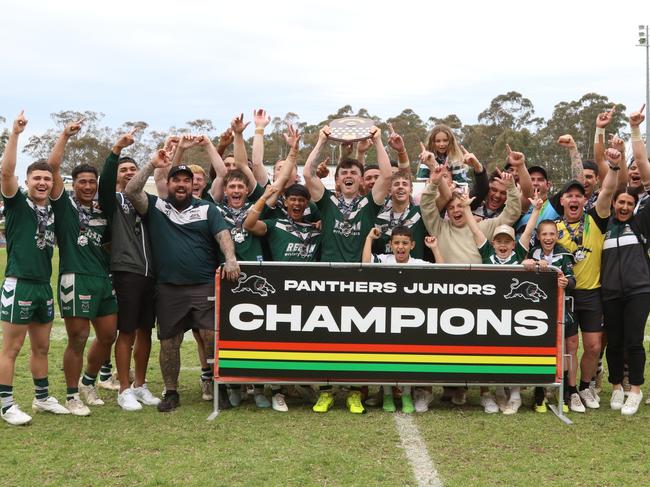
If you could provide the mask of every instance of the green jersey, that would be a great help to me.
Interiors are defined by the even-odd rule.
[[[313,224],[309,223],[295,222],[288,219],[272,219],[268,220],[263,220],[267,228],[267,232],[266,236],[270,248],[271,256],[273,261],[298,261],[309,262],[318,260],[322,236],[319,230],[315,228]]]
[[[345,202],[342,197],[338,197],[326,188],[322,197],[316,204],[321,212],[322,233],[328,237],[323,240],[321,262],[360,262],[365,238],[374,224],[376,216],[382,207],[376,204],[371,193],[364,196],[359,196],[349,203]]]
[[[219,257],[215,235],[227,228],[215,205],[199,199],[192,198],[190,205],[180,212],[172,204],[156,196],[147,194],[148,208],[145,218],[151,240],[155,267],[158,282],[182,285],[206,284],[213,282],[216,269],[219,264]]]
[[[5,276],[32,280],[49,283],[52,270],[51,261],[55,242],[54,225],[54,215],[50,204],[43,207],[38,206],[33,202],[19,189],[13,197],[9,198],[3,195],[5,206],[5,228],[7,244],[7,265],[5,271]]]
[[[241,261],[263,261],[263,252],[261,239],[252,235],[243,228],[243,223],[248,213],[254,202],[258,200],[265,191],[258,183],[253,192],[249,195],[245,204],[240,209],[235,209],[227,205],[227,201],[217,204],[217,208],[231,234],[233,240],[235,245],[235,251],[237,259]]]
[[[519,264],[527,257],[528,251],[522,246],[520,241],[517,241],[515,248],[507,258],[502,259],[497,256],[494,248],[490,242],[486,239],[485,243],[478,249],[481,256],[483,264],[492,264],[503,265],[510,264],[514,265]]]
[[[394,213],[392,206],[392,201],[388,200],[377,216],[374,225],[381,232],[381,236],[376,241],[373,245],[373,250],[378,254],[391,254],[390,242],[392,231],[395,227],[402,226],[409,228],[412,233],[412,241],[415,242],[415,247],[410,251],[410,256],[417,259],[422,259],[424,254],[424,239],[427,234],[420,211],[420,207],[416,205],[409,205],[403,213]]]
[[[55,232],[60,253],[59,258],[59,274],[74,273],[83,274],[101,277],[106,277],[109,272],[110,255],[104,248],[104,237],[107,230],[108,222],[104,214],[94,203],[92,207],[83,206],[73,197],[64,190],[57,200],[52,199],[51,203],[55,218]]]

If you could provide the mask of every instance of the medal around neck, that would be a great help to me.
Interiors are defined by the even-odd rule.
[[[331,132],[328,138],[331,141],[344,143],[361,141],[372,137],[372,134],[370,130],[376,123],[371,119],[356,117],[346,117],[333,120],[329,123],[329,125]]]

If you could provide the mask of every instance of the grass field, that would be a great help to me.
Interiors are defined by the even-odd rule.
[[[190,338],[184,342],[180,392],[182,405],[176,412],[162,415],[153,408],[130,414],[120,410],[112,393],[100,392],[107,405],[93,408],[88,418],[36,415],[28,427],[12,427],[0,421],[0,485],[14,486],[51,485],[89,486],[230,485],[419,485],[402,447],[393,415],[372,408],[365,416],[354,416],[346,412],[343,399],[326,415],[317,415],[297,399],[289,400],[290,412],[285,414],[255,408],[249,399],[240,409],[224,411],[214,422],[205,422],[212,405],[200,400],[198,363],[194,341]],[[540,415],[529,409],[531,391],[524,391],[524,405],[517,416],[486,415],[478,405],[477,391],[471,390],[468,405],[461,408],[434,401],[431,412],[413,417],[444,486],[482,485],[646,485],[650,476],[650,444],[647,440],[650,406],[642,406],[637,416],[626,418],[608,408],[609,387],[604,390],[602,410],[581,415],[571,414],[574,426],[565,426],[551,413]],[[61,367],[66,335],[61,319],[55,321],[50,358],[51,393],[63,401],[65,389]],[[23,409],[28,411],[33,392],[28,365],[28,342],[18,360],[14,396]],[[158,395],[163,387],[157,363],[158,346],[155,342],[148,376],[150,389]],[[0,253],[0,271],[4,271],[4,248]]]

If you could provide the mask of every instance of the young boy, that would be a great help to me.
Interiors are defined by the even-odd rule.
[[[467,221],[484,264],[506,265],[519,264],[527,257],[530,242],[537,218],[544,202],[536,195],[530,201],[533,208],[531,216],[520,239],[516,242],[514,228],[508,225],[500,225],[494,230],[492,243],[488,241],[471,214],[470,199],[464,196],[464,202]],[[503,409],[503,414],[510,415],[515,414],[521,405],[520,386],[510,388],[510,397]],[[486,387],[481,387],[481,397],[480,401],[486,413],[496,413],[501,409]],[[497,396],[502,402],[505,397],[505,390],[500,385],[497,389]]]
[[[373,255],[372,250],[373,242],[381,237],[381,231],[376,227],[371,229],[366,238],[363,250],[362,259],[362,263],[369,263],[373,262],[377,263],[411,265],[430,265],[430,263],[420,259],[413,258],[409,255],[416,243],[412,238],[411,229],[404,226],[399,226],[392,229],[389,245],[393,254],[385,254]],[[402,386],[402,413],[413,413],[415,410],[411,393],[411,386]],[[395,412],[396,408],[394,402],[391,385],[384,385],[383,410],[389,412]],[[428,236],[424,239],[425,245],[432,251],[437,263],[442,263],[442,257],[438,249],[436,237]]]
[[[573,255],[557,243],[558,235],[557,227],[554,221],[546,219],[539,223],[537,229],[537,244],[529,253],[530,258],[521,262],[527,270],[546,270],[550,264],[562,270],[558,275],[558,286],[570,293],[575,287],[576,282],[573,273],[573,266],[574,260]],[[577,369],[578,327],[573,318],[572,310],[567,301],[573,298],[565,295],[565,353],[571,354],[570,366],[569,370],[564,372],[565,394],[565,403],[570,403],[571,410],[584,413],[585,409],[577,390]],[[536,387],[534,393],[535,401],[534,410],[539,413],[545,413],[547,410],[543,387]]]

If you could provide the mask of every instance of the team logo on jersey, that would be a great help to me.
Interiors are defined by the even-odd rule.
[[[249,276],[245,273],[241,273],[236,287],[232,289],[232,293],[249,292],[265,297],[276,292],[275,288],[271,285],[265,277],[254,275]]]
[[[540,301],[540,299],[546,300],[548,295],[536,284],[529,281],[525,281],[521,282],[514,277],[510,286],[510,292],[503,297],[506,299],[511,299],[519,297],[536,303]]]

